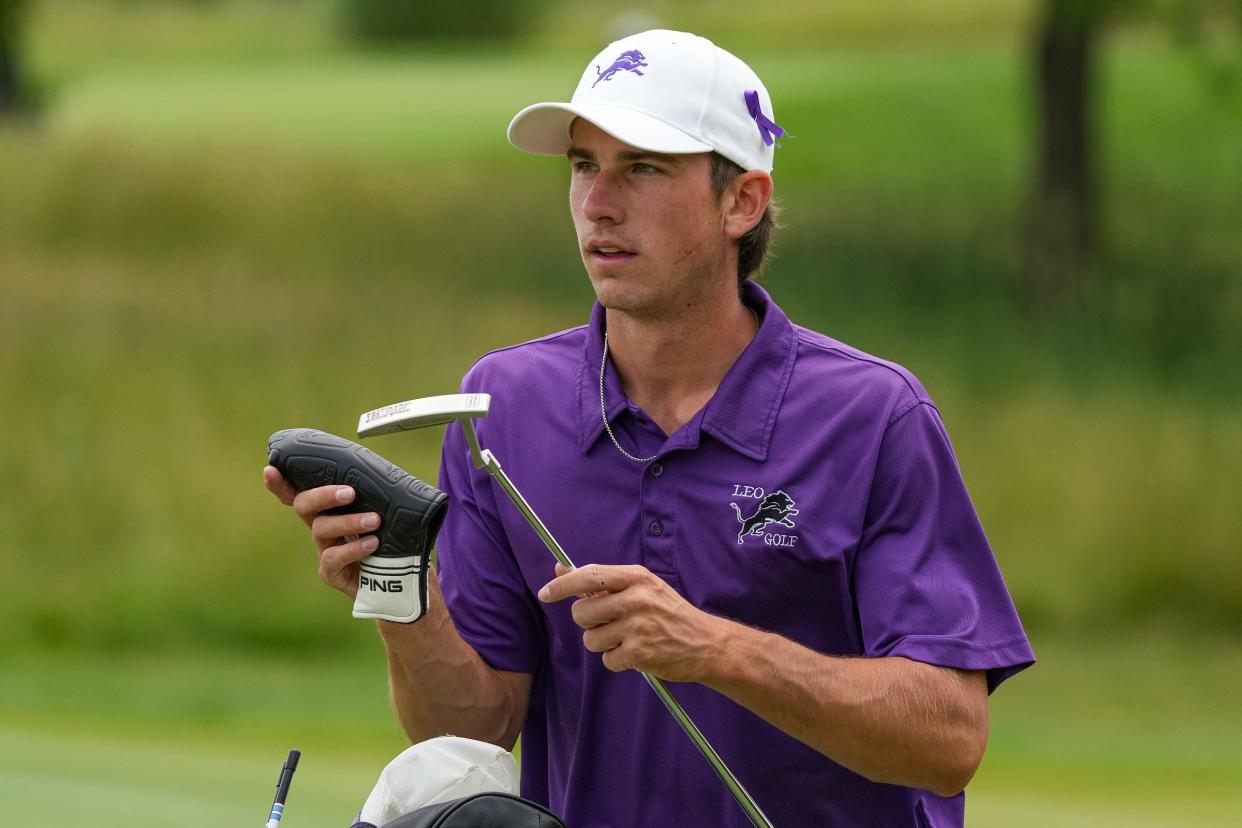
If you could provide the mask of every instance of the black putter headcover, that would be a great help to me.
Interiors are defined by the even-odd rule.
[[[427,568],[431,551],[448,506],[448,496],[358,444],[315,429],[297,428],[278,431],[268,439],[268,461],[300,491],[336,483],[354,487],[356,499],[347,505],[328,510],[324,514],[377,512],[382,522],[375,534],[380,542],[376,552],[362,560],[358,591],[352,615],[408,623],[418,620],[427,610]]]

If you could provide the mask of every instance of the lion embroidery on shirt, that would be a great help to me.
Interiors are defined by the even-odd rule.
[[[792,528],[796,525],[789,517],[799,513],[794,500],[784,492],[779,490],[765,495],[754,515],[745,518],[736,503],[729,503],[734,509],[742,528],[738,535],[738,543],[743,545],[746,535],[760,535],[769,523],[777,523]]]

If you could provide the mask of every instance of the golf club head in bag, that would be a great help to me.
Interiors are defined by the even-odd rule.
[[[275,432],[268,440],[268,461],[300,491],[331,484],[349,485],[356,491],[352,503],[323,512],[329,514],[376,512],[380,517],[377,551],[361,561],[358,589],[353,610],[354,617],[413,623],[428,611],[427,569],[431,550],[448,508],[448,496],[354,442],[311,428],[296,428]]]

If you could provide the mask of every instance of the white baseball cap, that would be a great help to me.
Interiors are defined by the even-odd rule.
[[[361,810],[356,823],[380,826],[419,808],[481,793],[499,792],[517,795],[519,791],[519,772],[512,754],[497,746],[461,737],[446,736],[433,738],[413,745],[397,756],[383,771]]]
[[[717,152],[747,170],[773,171],[774,141],[785,133],[776,123],[769,94],[755,73],[744,62],[705,38],[689,33],[658,29],[636,34],[611,43],[587,66],[570,102],[539,102],[520,111],[508,126],[508,139],[516,148],[536,154],[563,155],[570,147],[569,128],[575,117],[583,117],[620,141],[641,149],[671,154]]]

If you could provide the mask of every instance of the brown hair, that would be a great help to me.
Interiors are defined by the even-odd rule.
[[[774,197],[769,202],[759,222],[739,238],[738,263],[738,280],[739,286],[753,274],[758,275],[768,251],[774,231],[779,227],[777,223],[780,213],[780,206]],[[727,187],[743,170],[739,165],[714,151],[711,155],[711,182],[718,201]]]

